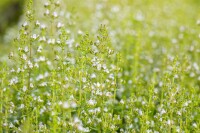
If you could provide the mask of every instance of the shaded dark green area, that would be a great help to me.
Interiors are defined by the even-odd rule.
[[[23,12],[24,0],[13,0],[7,1],[9,0],[5,0],[0,2],[0,17],[1,15],[0,20],[0,36],[2,36],[5,32],[8,27],[14,25],[12,24],[16,24],[18,21]]]

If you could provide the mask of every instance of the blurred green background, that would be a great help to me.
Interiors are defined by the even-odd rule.
[[[69,21],[73,24],[68,27],[66,27],[72,31],[76,31],[81,30],[86,32],[95,33],[95,31],[100,24],[104,24],[108,27],[111,38],[116,49],[128,52],[128,49],[132,48],[134,34],[135,35],[139,33],[142,39],[140,40],[143,48],[149,49],[149,45],[152,45],[153,42],[158,42],[160,43],[157,49],[163,47],[167,49],[167,52],[175,52],[185,48],[192,40],[198,40],[199,28],[196,24],[197,20],[200,19],[200,7],[199,9],[200,1],[198,0],[63,0],[63,3],[65,3],[66,8],[69,12]],[[16,34],[19,28],[19,24],[22,20],[24,5],[24,0],[0,0],[0,56],[6,55],[10,49],[9,44]],[[176,46],[177,48],[172,47],[173,43],[170,42],[176,39],[179,35],[182,36],[179,32],[182,29],[187,31],[186,35],[183,36],[188,38],[184,39],[182,43]],[[36,16],[42,17],[41,8],[43,7],[43,3],[47,0],[34,0]]]

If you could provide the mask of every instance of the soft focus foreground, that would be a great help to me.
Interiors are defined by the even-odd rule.
[[[200,40],[198,36],[200,32],[200,26],[199,1],[195,0],[163,1],[157,0],[153,2],[146,0],[142,1],[138,0],[104,0],[100,1],[96,0],[64,0],[60,1],[54,0],[34,0],[34,3],[31,0],[26,2],[26,10],[19,23],[20,29],[11,26],[3,37],[4,41],[11,44],[1,45],[0,70],[0,132],[62,132],[124,132],[128,133],[141,132],[153,133],[170,132],[200,132],[200,67]]]

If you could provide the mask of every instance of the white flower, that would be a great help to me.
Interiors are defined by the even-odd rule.
[[[97,64],[97,70],[101,70],[101,64]]]
[[[96,74],[94,73],[92,74],[91,75],[92,80],[93,79],[96,78]]]
[[[171,124],[171,120],[167,120],[166,124],[170,125]]]
[[[84,83],[88,80],[85,78],[86,77],[82,78],[82,82],[84,82]]]
[[[14,122],[15,123],[19,123],[19,121],[15,119]]]
[[[45,77],[41,74],[39,74],[36,79],[36,81],[39,81]]]
[[[88,106],[89,105],[93,106],[96,105],[97,102],[94,100],[90,99],[88,102]]]
[[[39,86],[43,87],[46,86],[47,86],[47,82],[42,82]]]
[[[62,105],[63,104],[61,100],[60,102],[59,100],[58,105]]]
[[[84,33],[80,30],[78,30],[78,34],[81,35]]]
[[[161,109],[160,114],[162,115],[166,113],[165,109]]]
[[[140,116],[143,115],[143,114],[142,110],[138,110],[138,112]]]
[[[195,123],[194,123],[191,125],[195,128],[197,128],[197,124]]]
[[[120,101],[121,104],[124,104],[124,100],[122,98]]]
[[[40,22],[37,20],[35,24],[36,26],[40,26]]]
[[[43,36],[39,38],[40,43],[41,42],[45,42],[46,41],[46,37],[44,36]]]
[[[63,108],[67,109],[70,108],[70,105],[67,101],[63,103]]]
[[[56,2],[55,3],[56,6],[60,6],[60,1],[58,1]]]
[[[78,107],[77,106],[76,102],[72,101],[71,103],[71,107],[74,108]]]
[[[65,25],[60,22],[58,22],[57,27],[58,28],[60,28],[64,26]]]
[[[153,131],[150,129],[149,129],[145,132],[150,133]]]
[[[47,43],[50,44],[55,44],[55,39],[48,39]]]
[[[33,65],[31,61],[29,59],[28,64],[29,69],[30,68],[33,68]]]
[[[40,56],[38,60],[41,62],[44,62],[46,60],[44,56]]]
[[[11,73],[15,72],[15,69],[13,67],[10,71]]]
[[[13,85],[18,83],[18,77],[16,77],[12,78],[9,82],[9,85]]]
[[[110,74],[109,77],[109,78],[114,80],[114,74]]]
[[[197,25],[200,25],[200,20],[197,20],[196,24],[197,22]]]
[[[112,95],[112,93],[110,92],[106,92],[106,96],[109,97],[113,96]]]
[[[38,38],[38,35],[34,34],[30,37],[35,40]]]
[[[36,68],[40,68],[39,67],[38,63],[35,63],[34,67]]]
[[[115,125],[112,124],[110,127],[113,131],[116,127],[115,126]]]
[[[177,111],[177,113],[180,117],[181,115],[181,111]]]
[[[22,90],[25,92],[26,92],[27,88],[26,86],[23,86]]]
[[[30,83],[30,88],[33,88],[34,87],[33,83]]]
[[[44,24],[43,24],[39,27],[42,29],[46,29],[46,25]]]
[[[27,53],[29,50],[28,46],[27,45],[24,49],[24,53],[25,51]]]
[[[6,88],[3,88],[3,92],[7,91],[6,90]]]
[[[25,21],[22,25],[23,27],[27,27],[28,25],[29,24]]]
[[[24,103],[23,105],[22,103],[19,108],[22,109],[25,107]]]
[[[53,12],[52,16],[55,18],[59,17],[58,16],[57,12]]]
[[[42,46],[40,45],[37,50],[38,53],[41,53],[42,49]]]
[[[27,57],[24,53],[21,58],[24,60],[27,60]]]
[[[44,14],[45,15],[49,15],[50,11],[47,9]]]
[[[47,1],[44,5],[44,7],[49,7],[49,3]]]

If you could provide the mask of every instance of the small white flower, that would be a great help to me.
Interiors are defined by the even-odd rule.
[[[138,112],[140,116],[143,115],[143,114],[142,110],[138,110]]]
[[[43,24],[39,27],[43,30],[46,29],[46,25],[44,24]]]
[[[22,109],[25,107],[24,103],[23,105],[22,103],[19,108]]]
[[[200,25],[200,20],[197,20],[196,24],[199,25]]]
[[[110,74],[109,77],[109,78],[114,80],[114,74]]]
[[[57,12],[53,12],[52,16],[55,18],[59,17],[58,16]]]
[[[60,6],[60,1],[56,1],[55,4],[56,6]]]
[[[97,66],[97,70],[101,70],[101,64],[98,64]]]
[[[88,106],[89,105],[93,106],[96,105],[97,102],[94,100],[90,99],[88,102]]]
[[[19,121],[15,119],[14,122],[15,123],[19,123]]]
[[[29,59],[28,63],[28,67],[32,69],[33,67],[33,65],[31,61]]]
[[[18,83],[18,79],[19,78],[15,77],[13,78],[9,81],[9,85],[13,85]]]
[[[15,69],[13,67],[10,71],[11,73],[15,72]]]
[[[88,80],[85,78],[86,77],[82,78],[82,82],[84,83]]]
[[[160,114],[162,115],[166,113],[165,109],[161,109]]]
[[[34,87],[33,83],[30,83],[30,88],[33,88]]]
[[[76,102],[72,101],[74,102],[71,102],[71,106],[72,108],[76,108],[77,106]]]
[[[23,86],[22,90],[25,92],[26,92],[27,88],[26,86]]]
[[[38,53],[41,53],[42,51],[42,46],[40,45],[37,50]]]
[[[153,131],[150,129],[149,129],[145,132],[150,133]]]
[[[28,46],[27,45],[24,49],[24,53],[25,51],[27,53],[29,50]]]
[[[94,73],[92,74],[91,75],[92,80],[93,79],[96,78],[96,74]]]
[[[47,9],[44,14],[45,15],[49,15],[50,11]]]
[[[58,105],[62,105],[63,104],[61,100],[60,102],[59,100]]]
[[[24,53],[21,58],[24,60],[27,60],[27,57]]]
[[[8,124],[7,123],[3,123],[3,125],[5,128]]]
[[[37,20],[35,24],[36,26],[40,26],[40,22]]]
[[[58,39],[56,42],[56,44],[61,44],[61,41]]]
[[[27,27],[28,25],[29,24],[25,21],[22,25],[23,27]]]
[[[50,44],[55,44],[55,39],[48,39],[47,43]]]
[[[124,104],[124,100],[122,98],[120,101],[121,104]]]
[[[64,26],[65,25],[60,22],[58,22],[57,27],[58,28],[60,28]]]
[[[177,113],[180,117],[182,113],[181,112],[181,111],[177,111]]]
[[[81,35],[84,33],[80,30],[78,30],[78,34]]]
[[[6,90],[6,88],[3,88],[3,92],[7,91]]]
[[[49,7],[49,3],[47,1],[44,5],[44,7]]]
[[[166,124],[169,125],[171,124],[171,120],[167,120]]]
[[[39,67],[38,63],[35,63],[34,67],[36,68],[40,68]]]
[[[106,92],[106,96],[109,97],[113,96],[112,95],[112,93],[110,92]]]
[[[47,86],[47,82],[42,82],[39,86],[43,87],[46,86]]]
[[[38,60],[41,62],[44,62],[46,60],[45,56],[40,56]]]
[[[194,123],[191,125],[195,128],[197,128],[197,124],[195,123]]]
[[[35,40],[38,38],[38,35],[34,34],[30,37]]]
[[[39,81],[45,77],[41,74],[40,74],[36,77],[36,81]]]
[[[70,108],[70,105],[67,101],[63,103],[63,108],[67,109]]]
[[[39,38],[40,43],[41,42],[45,42],[46,41],[46,37],[44,36],[43,36]]]

